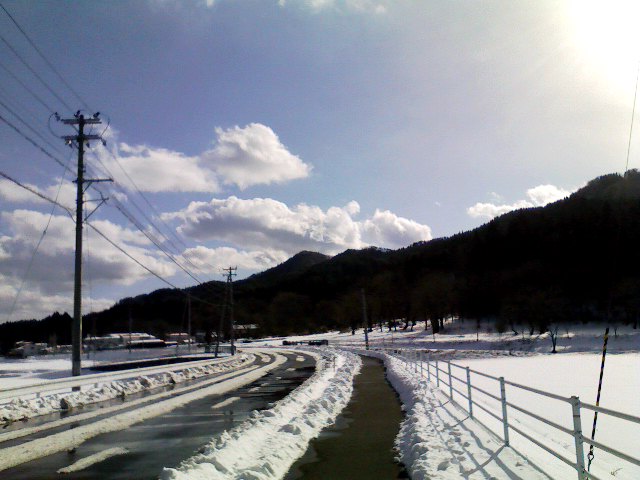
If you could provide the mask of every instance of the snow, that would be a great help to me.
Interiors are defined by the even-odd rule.
[[[147,401],[138,408],[104,418],[89,424],[81,425],[71,429],[0,450],[0,471],[32,460],[77,447],[89,439],[102,434],[125,429],[132,425],[163,414],[196,400],[213,395],[220,395],[234,390],[257,380],[272,370],[285,363],[286,358],[280,355],[276,355],[276,359],[272,364],[263,366],[251,366],[240,371],[235,371],[204,381],[197,385],[184,388],[186,392],[176,396],[177,391],[165,392],[139,401]],[[53,428],[45,424],[44,428]],[[105,414],[104,409],[99,414]],[[58,421],[63,422],[68,419]]]
[[[540,472],[524,458],[508,448],[503,448],[500,441],[470,419],[449,402],[439,390],[431,388],[427,383],[425,378],[419,378],[412,369],[408,368],[405,362],[384,353],[370,351],[366,353],[383,359],[387,370],[387,377],[394,388],[399,394],[406,413],[396,440],[399,459],[405,466],[413,480],[440,479],[520,478],[533,479],[548,479]]]
[[[486,357],[490,351],[497,355],[528,355],[551,352],[551,342],[548,333],[529,335],[528,326],[516,325],[517,335],[510,331],[501,334],[496,332],[493,326],[486,322],[482,323],[480,329],[476,332],[476,323],[473,321],[447,320],[444,332],[433,335],[430,330],[425,330],[423,321],[415,326],[413,331],[399,329],[388,331],[386,325],[381,332],[379,327],[368,333],[369,342],[372,347],[391,348],[415,348],[441,350],[451,353],[477,351],[479,356]],[[566,323],[559,328],[558,348],[559,353],[598,352],[602,349],[602,339],[606,324],[596,324]],[[350,331],[343,332],[335,331],[325,333],[284,337],[270,337],[254,341],[246,347],[281,347],[284,340],[292,342],[306,342],[313,339],[327,339],[330,345],[349,347],[364,347],[365,343],[364,329],[359,328],[353,336]],[[617,337],[611,327],[608,349],[609,353],[640,352],[640,329],[634,330],[631,326],[622,325],[617,328]]]
[[[54,354],[49,355],[30,357],[23,359],[0,357],[0,379],[1,385],[5,389],[43,383],[70,376],[72,367],[70,354]],[[83,354],[82,365],[83,369],[105,364],[157,358],[174,357],[188,354],[196,358],[200,356],[205,357],[210,357],[210,355],[202,355],[203,349],[193,347],[191,353],[185,345],[178,349],[174,347],[161,349],[141,349],[129,351],[125,350],[107,350]],[[87,374],[86,369],[82,375]]]
[[[95,464],[103,461],[114,456],[126,454],[130,452],[126,448],[118,447],[114,447],[83,458],[66,467],[62,468],[57,471],[58,474],[65,474],[77,472],[85,469]]]
[[[43,415],[62,410],[72,410],[86,405],[120,397],[125,397],[142,391],[146,391],[172,384],[179,384],[186,381],[238,368],[253,359],[253,355],[241,354],[225,361],[189,367],[178,367],[172,365],[170,369],[147,375],[141,375],[130,379],[109,381],[110,375],[100,375],[95,385],[83,391],[56,393],[26,398],[16,398],[9,402],[0,405],[0,423],[7,423]],[[128,374],[120,372],[113,372],[113,377],[120,377]]]
[[[322,349],[316,372],[302,385],[270,409],[259,412],[255,411],[250,419],[233,429],[212,440],[201,453],[185,461],[177,469],[165,468],[160,477],[164,480],[232,479],[263,480],[282,478],[294,462],[304,454],[311,439],[317,437],[322,429],[333,423],[338,415],[350,400],[353,389],[353,378],[360,371],[361,359],[352,353]]]
[[[548,478],[572,478],[577,472],[511,429],[510,448],[502,448],[502,424],[475,406],[474,417],[492,429],[493,435],[468,418],[468,413],[449,403],[447,384],[441,383],[442,391],[426,381],[426,366],[421,377],[419,368],[381,352],[367,352],[385,360],[389,380],[400,395],[407,413],[396,442],[400,460],[404,463],[414,480],[425,478],[484,478],[485,474],[502,478],[507,477],[507,470],[525,479]],[[454,362],[494,376],[504,376],[506,380],[544,390],[565,397],[579,395],[583,401],[594,404],[602,355],[594,353],[550,355],[492,357],[489,351],[484,359],[465,359],[460,351]],[[608,355],[606,362],[601,406],[640,417],[640,377],[640,353]],[[569,404],[507,385],[506,392],[508,401],[569,429],[573,428],[572,410]],[[575,446],[573,437],[508,407],[509,421],[570,461],[575,461]],[[640,437],[640,425],[599,414],[596,440],[630,455],[637,455],[637,442]],[[601,479],[640,479],[640,468],[596,448],[591,471]],[[496,396],[500,395],[499,382],[472,373],[472,384]],[[474,399],[501,417],[501,405],[474,390]],[[582,408],[582,431],[586,437],[590,436],[593,416],[592,412]],[[467,409],[467,400],[454,391],[454,399]],[[466,371],[453,367],[452,374],[466,379]],[[454,388],[466,392],[466,386],[454,381]],[[441,362],[439,367],[446,371],[446,364]],[[446,374],[440,373],[442,379],[447,381]],[[432,365],[432,381],[436,381]],[[585,459],[589,448],[585,444]]]
[[[601,361],[601,353],[579,353],[562,355],[543,355],[523,358],[463,359],[455,362],[492,375],[500,375],[511,381],[547,391],[566,397],[577,396],[584,402],[595,404]],[[600,403],[602,407],[640,417],[640,353],[607,354]],[[637,456],[640,436],[640,425],[620,420],[608,415],[599,413],[595,440],[628,454]],[[568,404],[538,395],[507,385],[506,394],[509,401],[568,428],[573,428],[571,408]],[[535,433],[535,437],[570,459],[576,458],[573,438],[533,420],[510,408],[510,422],[515,422],[526,431]],[[596,449],[591,471],[600,478],[633,479],[640,478],[640,468]],[[566,471],[568,477],[570,473],[562,462],[552,460],[538,448],[528,448],[531,444],[515,434],[510,442],[517,448],[527,448],[529,458],[538,463],[551,465],[554,472]],[[583,435],[590,438],[593,422],[593,412],[582,408],[581,414]],[[496,382],[474,375],[471,381],[480,387],[495,393]],[[481,411],[477,413],[480,418],[484,417]],[[610,473],[616,471],[615,477]]]

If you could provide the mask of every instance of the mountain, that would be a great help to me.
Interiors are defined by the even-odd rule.
[[[235,323],[258,325],[262,334],[317,331],[325,329],[354,327],[362,322],[361,297],[363,288],[366,292],[369,320],[376,323],[400,319],[411,321],[427,319],[434,321],[452,315],[468,319],[492,319],[499,330],[516,321],[543,330],[551,323],[574,319],[585,321],[608,318],[611,322],[637,322],[640,311],[640,174],[633,169],[624,175],[610,174],[593,180],[569,197],[544,207],[522,209],[505,214],[473,230],[392,251],[372,247],[360,250],[348,250],[331,258],[315,252],[301,252],[278,266],[233,283]],[[225,305],[225,282],[215,281],[181,290],[165,289],[120,301],[110,309],[84,317],[84,332],[104,333],[128,328],[128,316],[132,315],[134,328],[159,335],[186,328],[186,292],[192,297],[192,324],[195,331],[215,330],[224,315],[223,335],[228,329],[228,310]],[[0,324],[0,338],[14,337],[16,328]],[[24,328],[19,339],[27,339],[31,329]]]

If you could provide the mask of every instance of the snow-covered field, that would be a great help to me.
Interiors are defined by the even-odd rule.
[[[185,461],[176,469],[165,469],[161,476],[162,480],[225,479],[262,480],[282,478],[294,462],[304,454],[311,439],[318,436],[323,428],[333,423],[350,399],[353,389],[353,378],[360,371],[361,361],[357,355],[345,352],[324,350],[319,359],[316,372],[301,386],[270,409],[254,413],[250,419],[230,431],[224,433],[209,443],[201,453]]]
[[[544,355],[517,358],[461,359],[458,363],[495,376],[503,376],[508,380],[567,397],[577,396],[584,402],[595,405],[601,360],[601,353],[579,353],[562,355]],[[640,417],[640,353],[607,354],[604,373],[600,406]],[[638,457],[640,437],[640,425],[618,419],[609,415],[599,414],[595,439],[620,451]],[[506,386],[506,395],[509,401],[569,429],[573,428],[571,408],[568,404],[510,386]],[[510,419],[526,431],[532,433],[555,451],[560,451],[571,460],[575,459],[575,448],[573,438],[532,419],[511,408],[509,412]],[[591,471],[601,478],[635,479],[640,478],[640,468],[596,449]],[[548,454],[516,434],[512,434],[511,444],[527,452],[527,456],[539,464],[552,468],[552,472],[566,472],[566,477],[570,476],[571,470],[567,470],[562,462],[550,459]],[[472,383],[495,394],[500,394],[497,382],[472,374]],[[581,414],[583,435],[590,438],[593,422],[593,412],[582,408]],[[479,410],[476,415],[490,425],[491,419]]]
[[[398,454],[414,479],[483,478],[575,478],[576,472],[516,433],[511,432],[511,444],[515,449],[503,448],[500,439],[502,425],[475,407],[474,414],[499,436],[493,435],[447,401],[448,390],[440,391],[399,360],[386,356],[389,379],[401,396],[407,415],[397,439]],[[475,323],[448,323],[445,331],[434,336],[420,325],[411,330],[374,330],[368,334],[371,347],[427,351],[432,359],[445,360],[512,381],[564,396],[578,395],[583,402],[595,403],[602,347],[603,325],[572,325],[559,331],[558,354],[552,356],[549,335],[530,335],[526,332],[497,334],[484,325],[477,331]],[[253,418],[212,441],[199,455],[185,461],[179,468],[164,470],[163,479],[238,478],[257,480],[281,478],[295,459],[303,454],[310,440],[335,419],[350,398],[353,378],[359,369],[357,356],[322,348],[316,351],[336,358],[336,367],[325,356],[315,375],[272,409],[254,414]],[[600,406],[640,417],[640,331],[621,325],[616,334],[611,330]],[[9,378],[21,383],[68,375],[69,361],[49,358],[41,361],[32,359],[0,363],[0,383]],[[633,456],[638,456],[639,425],[614,419],[600,414],[596,439]],[[571,429],[572,418],[569,404],[538,397],[507,385],[507,400]],[[282,346],[283,341],[307,341],[311,339],[327,339],[332,346],[361,350],[364,346],[364,331],[360,328],[354,336],[349,332],[332,332],[314,335],[270,338],[239,345],[246,352]],[[573,439],[509,408],[509,420],[572,461],[575,455]],[[597,450],[592,469],[600,479],[640,479],[640,468]],[[472,374],[473,384],[497,395],[495,382]],[[584,436],[590,436],[593,414],[583,409],[582,422]],[[500,415],[500,405],[475,393],[473,398]],[[466,400],[454,397],[463,406]]]
[[[71,376],[71,359],[70,354],[56,354],[44,356],[30,357],[24,359],[0,357],[0,390],[15,387],[41,383]],[[185,346],[181,346],[180,349],[174,348],[155,349],[121,350],[107,350],[83,354],[82,361],[82,368],[90,368],[94,366],[108,363],[123,362],[151,358],[170,357],[189,354],[195,356],[202,354],[204,350],[194,347],[190,350]],[[83,372],[83,374],[95,372]]]

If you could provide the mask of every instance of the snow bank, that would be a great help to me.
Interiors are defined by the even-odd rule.
[[[184,393],[176,394],[175,390],[151,395],[143,399],[132,400],[129,405],[137,403],[137,408],[114,415],[86,424],[72,427],[47,436],[28,441],[0,450],[0,471],[40,458],[77,447],[88,440],[102,434],[126,429],[132,425],[169,412],[194,401],[214,395],[221,395],[250,384],[286,362],[286,357],[276,354],[274,363],[263,366],[251,365],[245,368],[204,380],[198,384],[185,387],[180,390]],[[73,417],[58,420],[59,424],[68,423]],[[121,405],[117,407],[121,409],[127,405]]]
[[[413,480],[423,480],[435,478],[443,480],[465,478],[501,478],[548,479],[549,477],[508,448],[504,448],[501,441],[476,424],[448,402],[441,392],[432,390],[425,380],[408,368],[406,363],[387,354],[369,351],[363,353],[383,359],[387,370],[387,378],[400,396],[406,415],[396,440],[396,446],[400,461],[404,464]]]
[[[201,453],[185,461],[176,469],[165,468],[160,477],[164,480],[207,479],[228,479],[261,480],[282,478],[294,462],[304,454],[311,439],[317,437],[323,428],[333,423],[338,415],[347,404],[352,394],[354,376],[360,371],[361,359],[352,353],[324,350],[319,355],[316,372],[303,384],[269,410],[254,411],[251,418],[232,430],[225,432],[207,445]]]
[[[96,385],[83,391],[50,394],[32,398],[18,398],[0,406],[0,423],[7,423],[22,420],[63,410],[76,409],[86,405],[129,395],[173,384],[177,384],[194,379],[239,368],[253,359],[253,355],[242,354],[227,362],[196,366],[174,371],[162,372],[149,375],[144,375],[129,379],[113,381]]]

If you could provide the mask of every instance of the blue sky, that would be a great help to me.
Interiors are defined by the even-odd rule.
[[[542,205],[563,197],[596,176],[625,169],[638,60],[637,7],[633,1],[560,1],[258,0],[18,1],[1,2],[86,104],[110,121],[106,149],[94,144],[86,159],[93,173],[113,176],[116,184],[100,188],[112,198],[89,219],[100,231],[157,274],[181,288],[200,280],[221,279],[221,268],[237,264],[242,275],[266,269],[305,249],[329,254],[370,245],[393,248],[469,230],[510,209]],[[73,221],[59,208],[49,220],[51,206],[3,178],[0,182],[0,322],[71,309],[73,264]],[[4,12],[0,11],[0,34],[46,82],[46,88],[1,41],[0,51],[0,114],[63,162],[74,155],[57,136],[71,133],[49,117],[53,110],[66,117],[84,106],[41,59]],[[167,286],[89,230],[85,260],[85,311],[104,308],[119,298]],[[73,208],[73,177],[35,148],[5,123],[0,121],[0,171],[54,198],[60,184],[60,202]],[[638,168],[637,137],[632,137],[629,168]],[[48,221],[50,225],[36,255],[30,260]],[[163,245],[173,260],[154,246],[148,235]],[[142,234],[122,210],[148,234]]]

